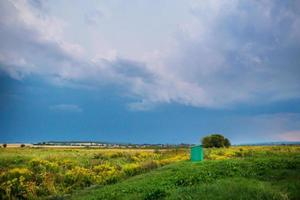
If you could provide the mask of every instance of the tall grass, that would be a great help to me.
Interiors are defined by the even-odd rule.
[[[93,185],[102,185],[114,183],[129,176],[136,175],[173,162],[189,159],[186,150],[172,151],[174,150],[167,150],[156,152],[148,150],[118,150],[114,149],[110,150],[103,149],[44,149],[22,148],[7,148],[5,149],[0,149],[0,199],[36,199],[41,197],[54,196],[60,196],[70,193],[75,190],[81,189]]]
[[[208,200],[221,199],[251,200],[254,199],[279,199],[283,200],[288,199],[300,199],[300,157],[295,154],[290,156],[254,157],[239,159],[234,159],[205,161],[196,163],[190,162],[181,162],[172,164],[146,174],[131,178],[117,184],[75,193],[71,199],[95,199],[142,200],[164,200],[177,200],[210,199]]]
[[[95,185],[104,185],[116,183],[131,176],[138,175],[168,164],[189,159],[189,149],[148,150],[138,149],[133,150],[129,149],[68,149],[42,148],[38,149],[32,148],[2,148],[0,151],[0,199],[37,199],[43,197],[50,197],[61,196],[72,193],[74,191]],[[238,147],[215,149],[205,149],[205,160],[215,160],[212,168],[195,165],[195,169],[201,169],[196,176],[193,176],[194,167],[190,172],[190,176],[186,177],[186,172],[182,173],[173,173],[171,177],[174,178],[174,184],[179,187],[184,186],[190,186],[200,182],[213,180],[222,177],[240,176],[245,177],[254,172],[253,169],[258,167],[261,174],[271,167],[280,167],[279,158],[292,157],[299,155],[300,147],[296,146],[292,147],[286,146],[280,147]],[[165,197],[164,192],[154,190],[148,198],[150,199],[155,196]],[[289,165],[292,169],[297,161],[289,162],[285,161],[285,166]],[[254,159],[246,164],[240,160],[246,158]],[[254,160],[257,158],[269,158],[268,163],[261,160]],[[205,161],[205,166],[210,166],[209,162]],[[239,167],[240,163],[244,163],[243,168]],[[272,162],[272,158],[277,158],[276,162]],[[239,158],[235,160],[226,160],[232,158]],[[255,174],[255,176],[259,176],[260,174]]]

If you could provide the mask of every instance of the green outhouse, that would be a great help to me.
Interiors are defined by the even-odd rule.
[[[191,157],[191,161],[202,161],[204,156],[203,149],[202,145],[199,145],[191,147],[191,154],[190,152]]]

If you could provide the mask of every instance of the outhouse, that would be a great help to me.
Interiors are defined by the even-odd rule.
[[[191,151],[190,155],[191,157],[191,161],[202,161],[204,156],[203,149],[202,145],[199,145],[191,147]]]

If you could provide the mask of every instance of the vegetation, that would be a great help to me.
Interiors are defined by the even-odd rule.
[[[214,199],[291,199],[299,199],[300,176],[297,172],[300,168],[299,159],[293,158],[260,158],[237,160],[233,159],[216,161],[206,161],[202,163],[184,162],[176,163],[142,175],[134,177],[117,184],[108,186],[90,189],[75,193],[71,199],[116,199],[120,200],[149,199],[205,199],[209,200]]]
[[[130,150],[98,149],[87,148],[79,149],[57,149],[43,148],[39,149],[22,147],[24,148],[12,148],[0,149],[0,199],[36,199],[42,197],[56,197],[71,193],[72,191],[95,185],[103,185],[115,183],[130,176],[136,175],[170,163],[188,159],[187,149],[154,151],[152,150]]]
[[[149,173],[139,175],[128,179],[113,185],[92,188],[74,193],[70,199],[76,200],[79,199],[93,199],[140,200],[156,199],[175,200],[179,199],[183,200],[200,199],[210,200],[219,199],[237,199],[251,200],[254,199],[276,199],[280,200],[293,199],[300,199],[300,164],[299,147],[234,147],[223,149],[211,149],[206,153],[206,157],[216,159],[199,162],[182,161],[154,170]]]
[[[78,149],[40,148],[0,148],[0,199],[35,199],[46,198],[55,199],[59,198],[74,199],[200,199],[299,199],[300,146],[244,147],[216,148],[205,149],[205,161],[196,163],[188,161],[189,157],[189,149],[149,150],[134,149],[102,149],[84,148]]]
[[[216,147],[218,148],[223,147],[227,147],[231,146],[231,144],[228,138],[226,138],[222,135],[218,134],[214,134],[207,136],[202,139],[202,143],[203,147],[207,148]]]

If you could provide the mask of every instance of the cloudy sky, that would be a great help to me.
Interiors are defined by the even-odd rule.
[[[94,140],[141,143],[198,143],[202,136],[212,133],[222,133],[236,143],[275,141],[300,141],[300,0],[258,0],[254,1],[228,0],[197,1],[193,0],[134,0],[128,1],[118,0],[102,1],[64,0],[0,0],[0,142],[34,142],[48,140]]]

